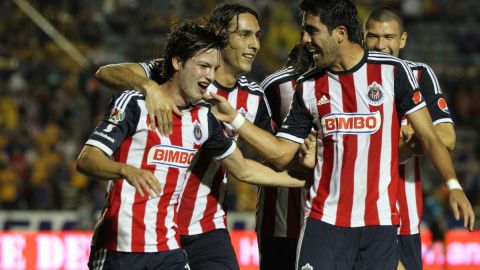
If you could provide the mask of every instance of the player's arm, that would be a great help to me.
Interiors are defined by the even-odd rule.
[[[134,186],[141,196],[144,196],[145,191],[148,195],[152,192],[157,196],[159,196],[161,191],[160,183],[150,171],[137,168],[130,165],[114,161],[109,158],[106,153],[94,146],[86,145],[81,152],[77,160],[77,170],[91,177],[103,180],[120,179],[125,179],[133,186]]]
[[[229,103],[226,99],[219,95],[212,93],[213,102],[212,111],[219,120],[231,124],[237,131],[244,140],[265,158],[276,167],[281,169],[290,163],[301,144],[295,142],[274,136],[268,132],[257,127],[237,113],[237,112]]]
[[[250,184],[269,186],[288,187],[293,188],[304,187],[305,181],[297,179],[291,176],[285,171],[281,172],[277,172],[266,166],[252,160],[245,159],[238,148],[230,155],[222,160],[222,164],[233,177],[228,179],[233,179]]]
[[[143,66],[137,63],[128,63],[112,64],[100,67],[95,74],[96,78],[103,84],[110,87],[121,90],[132,89],[142,92],[146,97],[145,102],[147,110],[149,114],[150,122],[150,127],[154,130],[157,126],[161,134],[169,135],[172,131],[172,111],[181,117],[181,113],[174,103],[172,99],[165,93],[163,87],[155,81],[151,79],[152,73],[159,73],[159,63],[156,59],[143,64]]]
[[[460,218],[460,209],[464,217],[464,226],[470,230],[473,230],[475,216],[471,205],[457,181],[457,177],[449,153],[446,148],[438,137],[434,130],[430,116],[426,108],[423,108],[406,116],[411,124],[417,137],[421,144],[424,152],[431,161],[436,170],[445,183],[449,186],[449,191],[450,189],[449,200],[456,220]],[[456,186],[452,186],[451,183],[455,183]]]

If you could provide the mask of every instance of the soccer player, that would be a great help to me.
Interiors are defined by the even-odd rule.
[[[260,187],[259,190],[257,211],[256,230],[259,243],[260,259],[260,270],[277,269],[294,269],[297,244],[303,222],[306,196],[306,188],[300,188],[295,189],[289,188],[282,188]],[[266,77],[260,85],[264,91],[270,106],[272,113],[272,119],[275,128],[281,126],[283,120],[287,114],[292,100],[297,78],[309,69],[314,66],[313,57],[304,44],[297,44],[289,54],[289,58],[284,68]],[[311,173],[308,172],[299,178],[311,178]]]
[[[398,245],[401,264],[408,270],[422,269],[420,226],[423,206],[422,189],[420,176],[419,157],[411,154],[418,151],[413,143],[404,143],[401,139],[400,150],[400,159],[407,159],[400,167],[400,178],[397,198],[399,207],[400,225],[398,232]],[[371,11],[364,24],[365,44],[369,50],[380,51],[398,57],[400,50],[406,46],[407,34],[404,29],[403,19],[396,11],[388,7],[378,7]],[[414,74],[426,103],[433,122],[435,132],[447,149],[453,151],[455,144],[455,133],[452,119],[442,93],[439,83],[433,71],[428,65],[421,63],[407,62]],[[411,128],[405,124],[401,129],[407,129],[406,133],[411,133]],[[413,138],[408,142],[415,142]]]
[[[191,164],[191,172],[187,176],[187,181],[181,196],[178,220],[182,246],[187,252],[190,266],[193,270],[200,269],[240,269],[237,260],[226,226],[226,208],[224,204],[225,188],[227,179],[225,169],[207,153],[200,152]],[[261,128],[271,131],[271,120],[268,106],[265,100],[263,92],[256,83],[248,82],[244,74],[250,72],[256,54],[260,48],[259,38],[260,32],[257,13],[247,6],[235,3],[219,5],[212,13],[207,23],[219,32],[228,34],[228,44],[221,52],[221,61],[219,69],[215,73],[215,80],[208,87],[206,91],[224,96],[241,114]],[[168,111],[171,106],[171,99],[160,91],[155,91],[162,87],[155,81],[162,80],[158,69],[163,61],[155,60],[145,63],[108,65],[99,69],[97,76],[103,83],[120,88],[132,88],[145,91],[154,101],[146,102],[153,105],[162,104],[158,114],[163,119],[161,131],[169,134],[169,115]],[[224,129],[230,137],[237,139],[237,135],[229,125],[225,125]],[[151,118],[157,113],[151,113]],[[155,92],[155,97],[150,92]]]
[[[102,179],[116,179],[109,183],[108,196],[105,209],[95,231],[89,262],[89,269],[188,269],[187,258],[180,246],[176,223],[178,202],[186,177],[187,170],[196,152],[201,151],[207,153],[228,170],[239,180],[255,184],[276,184],[288,186],[301,186],[304,182],[291,177],[285,173],[278,173],[260,164],[250,160],[245,160],[233,141],[225,136],[219,123],[211,113],[209,107],[200,101],[208,86],[214,78],[214,70],[218,68],[220,61],[220,50],[225,46],[225,39],[214,32],[190,22],[184,20],[172,29],[166,44],[162,69],[163,89],[183,114],[172,118],[172,134],[165,136],[149,128],[149,119],[145,106],[144,95],[136,91],[125,91],[112,100],[104,118],[96,128],[87,142],[78,159],[78,169],[86,174]]]
[[[256,127],[247,121],[231,107],[225,99],[217,95],[212,95],[218,103],[212,109],[218,118],[231,124],[241,136],[266,158],[278,167],[282,167],[290,162],[313,126],[317,127],[322,143],[318,145],[318,161],[315,168],[314,183],[310,189],[306,208],[307,216],[299,241],[296,269],[396,269],[398,264],[397,237],[398,214],[395,206],[398,181],[398,147],[401,117],[406,116],[422,145],[425,153],[430,158],[442,180],[449,183],[458,182],[448,151],[435,134],[429,114],[410,68],[406,62],[384,53],[363,50],[361,29],[355,5],[347,0],[301,0],[300,7],[303,12],[303,42],[308,44],[315,56],[316,68],[298,79],[291,109],[276,137]],[[463,213],[466,227],[472,231],[475,217],[471,205],[461,189],[450,188],[449,201],[456,217]]]

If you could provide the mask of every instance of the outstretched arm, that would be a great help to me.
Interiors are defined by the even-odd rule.
[[[442,180],[449,186],[449,201],[456,219],[460,219],[460,210],[463,214],[464,218],[464,226],[470,230],[473,230],[475,216],[471,205],[469,201],[466,197],[462,189],[458,183],[457,178],[452,161],[446,147],[437,136],[434,130],[430,116],[426,108],[423,108],[413,113],[406,116],[415,131],[416,136],[419,140],[425,153],[431,161]]]
[[[172,99],[167,95],[159,84],[153,80],[147,77],[144,70],[140,64],[134,63],[122,63],[120,64],[112,64],[100,67],[94,76],[103,84],[109,87],[122,90],[129,89],[133,89],[141,92],[145,95],[146,99],[145,101],[150,120],[150,127],[154,130],[157,126],[160,133],[166,135],[171,134],[172,128],[172,111],[181,117],[181,112],[175,105]]]
[[[305,181],[290,176],[286,171],[278,172],[275,171],[270,168],[252,160],[245,159],[238,148],[229,156],[222,160],[222,164],[236,180],[251,184],[267,186],[289,187],[292,188],[304,187]]]
[[[230,124],[234,127],[243,139],[259,153],[276,167],[280,169],[288,165],[301,145],[298,143],[274,136],[268,132],[257,127],[240,115],[229,103],[224,97],[212,93],[211,95],[213,100],[209,100],[212,104],[212,112],[219,120]]]
[[[102,151],[96,147],[86,145],[77,159],[77,170],[89,176],[104,180],[107,180],[123,178],[127,180],[135,188],[143,198],[145,192],[148,194],[159,196],[161,192],[161,188],[160,183],[150,171],[137,168],[127,164],[113,161]]]

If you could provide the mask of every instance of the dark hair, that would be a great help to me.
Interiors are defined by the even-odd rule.
[[[226,46],[227,38],[223,35],[217,34],[211,28],[202,26],[189,20],[181,20],[174,23],[171,31],[168,36],[163,55],[164,58],[162,72],[162,77],[164,81],[169,79],[174,75],[175,70],[172,64],[172,59],[177,56],[183,63],[193,56],[201,52],[211,49],[216,49],[221,50]]]
[[[300,8],[303,12],[310,13],[316,16],[319,16],[322,23],[326,25],[329,32],[340,26],[344,26],[347,30],[348,36],[348,40],[354,43],[356,43],[362,46],[363,42],[363,35],[358,16],[357,10],[354,4],[349,0],[300,0]]]
[[[307,71],[315,65],[313,55],[307,47],[306,44],[301,44],[301,43],[295,45],[290,52],[288,56],[288,59],[286,63],[286,66],[293,66],[296,73],[300,75],[301,74],[305,73]]]
[[[398,11],[397,11],[393,8],[386,6],[382,6],[380,7],[374,8],[367,17],[365,21],[365,26],[369,21],[388,22],[386,21],[396,20],[399,25],[400,29],[400,33],[401,35],[404,31],[404,22]]]
[[[228,34],[228,30],[231,22],[233,18],[237,17],[237,28],[238,26],[238,16],[241,14],[248,13],[252,14],[258,21],[258,16],[257,12],[248,6],[237,3],[225,3],[217,6],[214,10],[210,16],[208,20],[208,25],[214,29],[215,31]]]

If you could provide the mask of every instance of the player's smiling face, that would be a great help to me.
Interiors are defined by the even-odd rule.
[[[395,20],[391,20],[383,22],[370,20],[365,24],[365,44],[369,50],[379,51],[387,53],[392,55],[398,57],[400,49],[404,48],[406,42],[407,34],[406,32],[400,33],[400,27],[399,23]]]
[[[222,58],[223,62],[222,65],[225,65],[225,69],[229,70],[237,75],[250,72],[251,71],[253,62],[257,53],[260,48],[260,40],[259,42],[260,29],[259,24],[255,16],[249,13],[243,13],[234,17],[230,23],[229,32],[228,44],[225,49],[222,50]]]
[[[302,23],[302,43],[306,45],[309,50],[313,55],[315,60],[315,66],[325,68],[332,66],[335,62],[339,53],[339,46],[333,35],[335,29],[329,32],[327,26],[321,22],[320,17],[307,12],[308,13],[304,13]]]
[[[202,50],[198,52],[184,63],[179,62],[174,59],[173,62],[174,67],[178,70],[179,79],[182,91],[182,95],[186,102],[194,102],[202,98],[202,97],[206,92],[208,86],[214,79],[215,70],[220,66],[220,51],[216,49],[210,49],[205,51]]]

